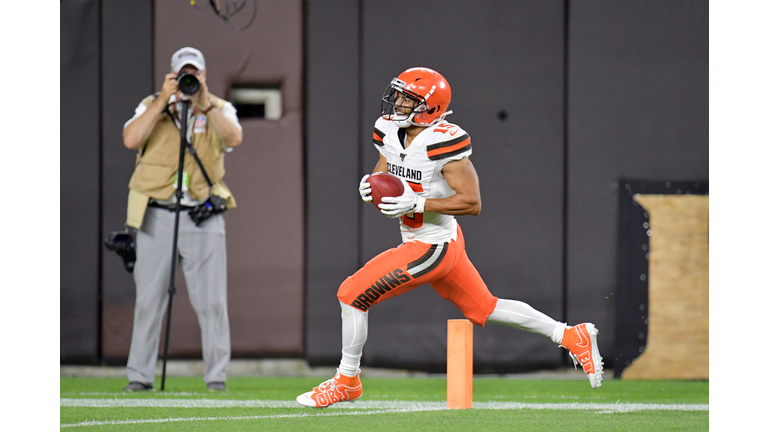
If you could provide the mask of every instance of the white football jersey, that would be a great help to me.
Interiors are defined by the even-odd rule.
[[[389,173],[406,180],[413,190],[420,196],[427,198],[446,198],[455,194],[443,176],[442,169],[446,163],[468,157],[472,152],[471,140],[468,134],[457,125],[444,121],[432,125],[416,136],[408,148],[404,147],[405,137],[405,130],[398,127],[391,121],[380,117],[374,124],[373,141],[377,149],[387,159],[387,169]],[[443,243],[456,238],[457,226],[454,216],[431,212],[408,214],[400,218],[400,227],[403,242],[418,241],[430,244]]]

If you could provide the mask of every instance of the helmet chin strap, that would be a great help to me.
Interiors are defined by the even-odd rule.
[[[397,113],[393,118],[394,124],[400,128],[406,128],[417,123],[413,122],[413,119],[416,113],[417,112],[412,111],[408,117],[404,119],[397,119]],[[452,114],[452,110],[450,110],[433,121],[428,125],[418,125],[421,126],[428,127],[433,125],[444,120],[446,116]]]
[[[402,118],[398,119],[398,114],[394,115],[393,120],[394,124],[400,128],[406,128],[414,124],[413,121],[413,117],[415,116],[416,112],[412,110],[411,114],[406,118]]]

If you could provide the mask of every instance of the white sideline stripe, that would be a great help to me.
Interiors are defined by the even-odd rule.
[[[305,409],[295,401],[273,400],[192,399],[84,399],[62,398],[59,406],[70,407],[87,407],[102,408],[125,407],[168,408],[232,408],[236,407],[255,408],[290,408]],[[651,410],[695,411],[709,411],[709,404],[662,404],[640,403],[532,403],[510,402],[473,402],[473,408],[480,409],[535,409],[600,410],[614,412],[625,412]],[[358,401],[354,402],[342,402],[333,405],[327,409],[380,410],[406,410],[410,411],[447,409],[445,402],[389,401]]]
[[[353,408],[357,410],[348,411],[326,412],[314,414],[307,413],[246,416],[212,417],[191,417],[156,419],[145,419],[106,421],[87,421],[70,424],[61,424],[60,428],[73,427],[156,423],[195,421],[230,420],[246,420],[292,418],[319,416],[366,415],[390,413],[406,413],[447,409],[445,402],[370,401],[339,402],[328,409]],[[294,408],[307,409],[292,401],[266,400],[233,400],[211,399],[169,400],[145,399],[60,399],[60,406],[75,407],[168,407],[191,408],[207,407],[211,408],[234,407]],[[586,403],[529,403],[507,402],[475,402],[472,406],[477,409],[562,409],[595,410],[599,413],[610,413],[652,410],[709,411],[709,404],[663,404],[621,403],[608,404]],[[360,407],[370,411],[359,411]]]

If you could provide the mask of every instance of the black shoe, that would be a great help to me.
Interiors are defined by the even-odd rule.
[[[226,390],[226,386],[224,382],[209,382],[211,383],[207,383],[207,389],[210,391],[224,391]]]
[[[152,384],[146,384],[139,382],[131,382],[122,390],[127,391],[153,391],[155,390]]]

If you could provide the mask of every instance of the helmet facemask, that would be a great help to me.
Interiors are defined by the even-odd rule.
[[[405,90],[406,83],[395,77],[386,89],[382,98],[381,109],[381,114],[385,119],[393,121],[395,125],[401,128],[406,128],[414,124],[413,118],[416,114],[427,111],[426,98],[412,92]],[[405,104],[406,100],[409,103]]]

